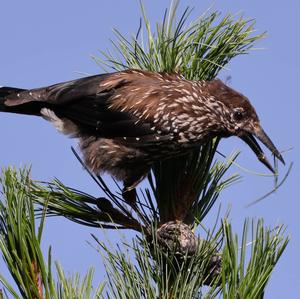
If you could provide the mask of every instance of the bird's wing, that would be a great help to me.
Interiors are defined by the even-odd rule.
[[[48,87],[23,91],[21,90],[6,96],[5,105],[18,112],[22,114],[22,106],[27,114],[34,114],[41,115],[40,110],[46,108],[54,112],[58,118],[71,120],[78,127],[81,132],[88,134],[93,134],[109,138],[118,138],[134,143],[146,144],[154,142],[161,142],[169,139],[169,134],[159,134],[154,130],[153,123],[153,119],[142,120],[129,111],[124,111],[121,107],[117,109],[112,108],[112,103],[117,100],[114,98],[116,94],[120,94],[120,90],[134,80],[126,72],[124,76],[120,73],[114,73],[88,77],[63,83],[56,84]],[[137,96],[135,91],[131,92]],[[27,112],[32,109],[32,113]]]

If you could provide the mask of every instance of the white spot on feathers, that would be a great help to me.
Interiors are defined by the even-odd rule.
[[[176,103],[172,103],[170,106],[169,104],[169,108],[173,108],[178,107],[178,103],[174,102]]]
[[[189,95],[190,93],[191,92],[186,89],[182,89],[182,91]]]
[[[180,143],[185,143],[189,141],[185,136],[183,132],[181,132],[180,134],[179,132],[180,139],[177,141]]]

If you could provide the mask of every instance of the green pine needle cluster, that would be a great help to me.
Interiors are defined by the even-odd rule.
[[[264,34],[256,34],[254,30],[255,21],[236,17],[229,14],[223,17],[217,12],[208,12],[191,22],[190,19],[193,9],[187,7],[179,18],[177,12],[180,1],[172,1],[170,9],[165,11],[162,22],[155,25],[155,30],[153,30],[142,3],[141,8],[143,17],[136,35],[129,39],[118,30],[114,30],[116,40],[111,40],[114,51],[101,51],[102,58],[97,57],[93,57],[100,66],[120,70],[128,68],[141,69],[155,71],[178,72],[188,79],[197,80],[210,80],[216,77],[221,69],[233,58],[239,55],[248,53],[253,47],[256,41],[264,37]]]
[[[107,271],[109,287],[107,293],[107,298],[145,298],[149,299],[164,298],[175,298],[179,299],[194,298],[204,299],[223,298],[231,299],[240,298],[263,298],[265,287],[276,264],[287,245],[289,239],[284,236],[284,227],[280,226],[274,229],[264,227],[263,219],[249,221],[251,220],[245,219],[242,237],[234,233],[228,220],[223,220],[222,225],[214,234],[209,234],[207,240],[202,240],[196,253],[191,259],[186,259],[184,263],[176,264],[176,257],[164,252],[157,246],[150,245],[146,240],[129,244],[124,240],[123,246],[113,250],[103,242],[101,242],[94,236],[99,245],[99,251],[106,253],[104,260]],[[216,254],[216,249],[222,257],[222,270],[212,281],[209,289],[203,285],[208,277],[209,262]],[[252,238],[249,243],[249,234]],[[153,255],[156,262],[153,264]],[[175,280],[171,280],[175,276]]]
[[[29,177],[29,170],[25,169],[18,172],[15,169],[9,168],[3,172],[0,181],[2,188],[2,198],[0,202],[0,249],[3,258],[16,284],[17,289],[10,284],[2,275],[0,270],[0,282],[5,288],[0,298],[10,298],[7,292],[16,299],[26,298],[31,299],[60,299],[75,298],[82,299],[99,298],[104,286],[102,283],[95,290],[92,283],[94,273],[94,269],[89,269],[87,273],[82,280],[78,274],[68,278],[59,263],[56,263],[56,272],[57,280],[53,279],[51,256],[51,247],[46,255],[48,260],[47,262],[41,248],[41,244],[44,226],[46,205],[38,224],[36,218],[36,212],[34,206],[34,201],[30,191],[32,185],[32,181]]]

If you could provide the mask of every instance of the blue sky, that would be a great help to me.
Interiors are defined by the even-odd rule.
[[[256,28],[259,32],[268,31],[267,38],[260,42],[257,46],[264,49],[236,59],[220,75],[221,80],[231,75],[231,86],[247,95],[257,110],[264,128],[280,150],[293,149],[283,154],[287,163],[294,162],[293,171],[284,186],[269,198],[247,209],[247,204],[270,190],[274,184],[270,177],[264,178],[242,173],[243,181],[225,192],[220,199],[224,211],[229,204],[233,205],[231,216],[236,231],[240,231],[245,217],[263,217],[267,225],[274,226],[279,223],[287,225],[291,240],[272,277],[267,289],[266,298],[295,298],[300,292],[300,288],[298,280],[300,236],[299,197],[296,187],[299,182],[298,166],[300,157],[299,152],[299,120],[299,100],[298,89],[300,76],[298,54],[300,46],[299,35],[299,4],[295,1],[240,1],[185,1],[181,2],[181,8],[186,5],[195,6],[194,15],[200,15],[210,6],[224,13],[238,13],[257,20]],[[91,59],[89,55],[98,54],[98,50],[105,50],[111,48],[109,40],[112,36],[112,28],[118,28],[124,33],[135,33],[138,26],[140,13],[138,1],[127,0],[91,1],[42,1],[34,0],[22,1],[11,0],[1,2],[0,34],[1,38],[0,57],[0,85],[14,86],[28,88],[43,86],[80,77],[81,73],[94,74],[102,71]],[[97,189],[71,153],[70,146],[76,143],[59,134],[45,121],[37,118],[0,114],[1,137],[0,166],[14,165],[18,167],[31,164],[33,169],[33,177],[37,179],[50,180],[56,176],[66,184],[97,195]],[[52,244],[54,258],[62,263],[67,272],[79,271],[83,274],[89,265],[97,268],[96,279],[100,280],[104,277],[99,254],[85,242],[91,241],[90,232],[98,235],[100,239],[106,238],[103,233],[82,227],[59,218],[48,219],[43,245],[45,249]],[[238,162],[254,171],[268,173],[244,144],[235,137],[223,141],[220,149],[227,155],[234,149],[242,149]],[[144,0],[149,18],[153,22],[161,19],[164,8],[168,6],[169,1],[156,1]],[[280,167],[281,178],[288,168]],[[115,240],[118,236],[115,232],[108,232]],[[0,272],[4,271],[4,264],[0,261]]]

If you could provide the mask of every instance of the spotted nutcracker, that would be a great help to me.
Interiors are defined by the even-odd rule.
[[[217,136],[223,137],[238,136],[248,144],[261,162],[274,172],[264,153],[255,138],[259,139],[281,161],[285,163],[281,155],[262,128],[255,110],[246,97],[226,85],[218,79],[210,81],[190,81],[177,74],[161,73],[129,69],[124,71],[93,76],[54,85],[47,87],[28,90],[6,87],[0,88],[0,111],[40,116],[49,121],[61,132],[72,137],[79,138],[79,145],[88,168],[96,174],[107,171],[117,179],[124,182],[124,193],[133,189],[146,175],[155,161],[166,159],[186,152]]]

